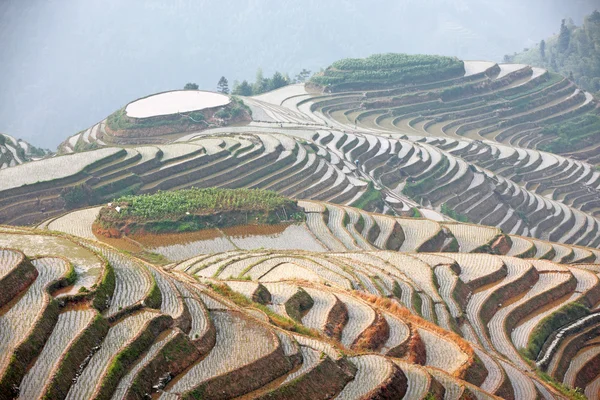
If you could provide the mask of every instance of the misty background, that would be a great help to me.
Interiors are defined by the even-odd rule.
[[[0,131],[27,140],[34,145],[53,149],[69,136],[96,123],[132,100],[155,92],[182,88],[186,82],[197,82],[201,89],[214,90],[220,77],[224,75],[232,86],[234,80],[253,80],[259,66],[268,77],[276,70],[294,76],[304,67],[314,72],[341,58],[367,56],[374,53],[397,52],[447,55],[469,60],[480,59],[500,62],[504,55],[520,51],[557,32],[562,18],[572,18],[575,24],[581,24],[583,17],[599,7],[600,0],[259,0],[0,0]]]

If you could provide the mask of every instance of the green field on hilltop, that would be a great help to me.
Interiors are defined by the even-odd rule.
[[[416,83],[462,76],[464,72],[464,62],[454,57],[450,57],[431,55],[415,55],[392,53],[385,54],[375,54],[366,58],[347,58],[335,62],[323,72],[317,74],[311,78],[311,82],[318,85],[325,86],[360,84],[381,84],[390,85]]]
[[[154,219],[169,216],[185,215],[187,212],[204,214],[235,210],[269,210],[294,205],[295,201],[280,195],[272,191],[249,189],[229,189],[211,188],[201,189],[194,188],[184,190],[159,192],[150,195],[130,196],[121,197],[114,202],[123,208],[117,217],[121,219],[131,218]]]

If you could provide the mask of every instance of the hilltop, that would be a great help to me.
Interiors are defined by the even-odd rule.
[[[37,148],[26,142],[20,139],[17,139],[9,135],[0,133],[0,169],[11,167],[33,160],[38,160],[51,155],[50,151]]]

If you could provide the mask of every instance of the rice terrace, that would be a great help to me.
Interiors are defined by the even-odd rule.
[[[338,60],[306,80],[254,95],[206,92],[193,87],[154,94],[133,101],[84,130],[64,139],[54,154],[11,136],[0,134],[0,399],[479,399],[600,399],[600,98],[568,77],[545,68],[514,62],[500,63],[443,56],[390,53]]]

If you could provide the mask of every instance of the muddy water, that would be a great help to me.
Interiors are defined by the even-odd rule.
[[[261,248],[279,250],[290,250],[294,249],[321,252],[326,250],[310,233],[304,224],[279,224],[277,225],[261,225],[241,226],[229,228],[222,230],[239,249],[250,250]]]
[[[124,246],[132,246],[132,243],[136,243],[144,249],[151,252],[160,254],[172,262],[178,262],[198,255],[229,251],[237,249],[246,250],[261,249],[259,248],[279,250],[295,249],[321,252],[326,250],[311,234],[304,224],[278,224],[274,225],[247,225],[217,229],[207,229],[195,232],[153,235],[149,234],[131,236],[131,239],[108,239],[102,238],[102,240],[116,247],[138,253],[141,249],[128,249]]]
[[[208,229],[190,233],[167,234],[155,235],[143,235],[131,237],[132,239],[144,246],[149,251],[160,254],[169,260],[175,262],[187,259],[200,254],[207,254],[234,250],[235,246],[217,229]]]

